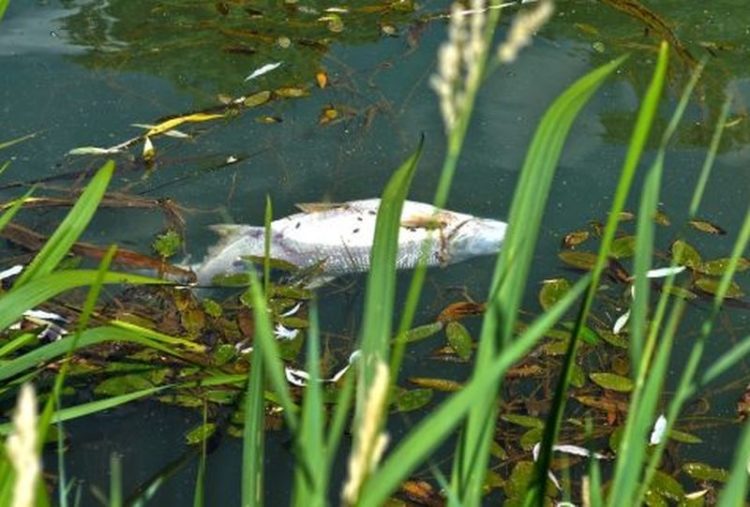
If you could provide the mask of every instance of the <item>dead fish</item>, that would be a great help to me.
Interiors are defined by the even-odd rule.
[[[270,256],[304,269],[315,266],[320,277],[329,280],[341,275],[369,271],[377,214],[381,199],[368,199],[328,205],[305,204],[299,207],[304,211],[271,222]],[[507,224],[503,222],[440,209],[428,204],[405,200],[402,212],[397,255],[397,269],[412,269],[419,263],[423,248],[427,248],[427,266],[444,266],[474,257],[498,252],[505,236]],[[264,255],[264,227],[244,225],[218,225],[211,227],[223,237],[207,254],[201,263],[193,266],[199,285],[210,285],[215,277],[239,273],[247,269],[246,257]]]

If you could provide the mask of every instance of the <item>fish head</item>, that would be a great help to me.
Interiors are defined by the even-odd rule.
[[[449,255],[450,262],[459,262],[473,257],[497,253],[500,249],[506,234],[507,224],[498,220],[479,218],[472,218],[457,225],[450,235],[447,247]]]

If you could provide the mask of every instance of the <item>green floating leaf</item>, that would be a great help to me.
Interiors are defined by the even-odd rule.
[[[684,241],[682,240],[676,240],[671,247],[671,252],[672,256],[679,265],[683,265],[693,269],[697,269],[702,264],[702,260],[700,255],[696,249]]]
[[[508,459],[508,454],[502,446],[493,440],[490,447],[490,452],[492,456],[501,461]]]
[[[691,291],[687,289],[677,286],[673,286],[667,290],[671,294],[679,297],[686,300],[690,300],[697,299],[698,295]]]
[[[701,481],[712,481],[726,483],[729,479],[730,473],[725,469],[713,467],[704,463],[696,462],[689,462],[682,465],[682,471],[694,479]]]
[[[633,383],[629,378],[610,373],[591,373],[589,376],[591,380],[602,388],[619,392],[630,392],[633,387]]]
[[[624,349],[628,349],[629,345],[628,340],[621,335],[617,334],[605,329],[597,329],[598,334],[604,341],[613,346]]]
[[[720,283],[719,279],[704,277],[698,277],[694,282],[694,286],[703,291],[710,294],[715,295],[719,288]],[[736,282],[731,281],[726,293],[726,298],[741,298],[745,294]]]
[[[215,433],[216,429],[216,423],[205,423],[189,431],[185,436],[186,441],[188,445],[192,445],[199,444],[211,437]]]
[[[590,236],[590,232],[586,230],[578,230],[567,234],[563,239],[562,244],[563,248],[572,248],[585,242]]]
[[[419,341],[430,337],[436,334],[443,329],[444,326],[442,322],[436,322],[413,328],[405,333],[405,340],[407,343]]]
[[[443,392],[455,392],[459,391],[463,388],[463,384],[459,382],[447,379],[416,377],[409,378],[409,382],[419,386],[432,389]]]
[[[669,218],[664,212],[660,211],[656,211],[656,212],[653,218],[655,223],[662,226],[670,226],[671,222]]]
[[[518,497],[523,498],[529,488],[533,476],[534,468],[534,463],[530,461],[521,461],[516,464],[505,484],[505,493],[510,498]]]
[[[683,499],[685,494],[683,487],[678,481],[671,476],[661,471],[657,470],[655,473],[650,485],[650,489],[665,497],[675,501],[679,501]]]
[[[596,263],[597,255],[591,252],[575,251],[567,251],[558,253],[558,257],[566,264],[573,267],[584,270],[592,270]]]
[[[704,442],[701,438],[695,435],[685,432],[672,429],[669,435],[669,438],[675,441],[688,444],[698,444]]]
[[[632,257],[635,253],[636,237],[631,235],[618,238],[613,241],[611,247],[610,254],[617,259]]]
[[[400,389],[396,395],[394,401],[395,408],[399,412],[405,412],[419,409],[427,405],[432,399],[434,392],[432,389],[425,388],[408,390],[406,389]]]
[[[104,381],[94,388],[94,392],[98,395],[114,396],[131,393],[140,390],[153,388],[155,384],[141,375],[125,375],[109,378]]]
[[[539,300],[540,304],[544,310],[547,310],[563,297],[571,288],[571,284],[566,278],[557,278],[555,279],[545,280],[539,294]]]
[[[725,273],[729,265],[730,259],[728,258],[722,258],[703,262],[696,269],[696,270],[707,275],[720,276]],[[750,268],[750,260],[743,258],[739,258],[738,261],[736,271],[741,272]]]
[[[596,331],[585,325],[580,332],[580,337],[582,341],[591,345],[596,345],[600,343],[601,339]],[[561,322],[561,326],[567,329],[572,332],[575,327],[575,322],[565,321],[567,322]]]
[[[205,313],[211,317],[216,318],[220,318],[223,312],[221,305],[215,301],[209,298],[205,298],[202,302],[203,309]]]
[[[543,434],[543,428],[532,428],[526,432],[522,435],[519,442],[523,450],[527,451],[531,451],[535,445],[541,442]]]
[[[463,360],[470,360],[473,350],[473,342],[467,329],[460,323],[456,321],[452,321],[447,324],[446,329],[446,334],[450,345],[459,357]]]
[[[536,428],[540,429],[544,427],[544,422],[540,419],[535,417],[517,414],[503,414],[500,418],[506,421],[523,427],[530,428]]]
[[[571,383],[574,387],[579,388],[583,387],[586,381],[586,375],[582,367],[578,364],[574,364],[572,368],[571,379]]]

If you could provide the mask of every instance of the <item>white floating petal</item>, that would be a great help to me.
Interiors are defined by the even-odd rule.
[[[646,273],[647,278],[663,278],[669,276],[673,274],[678,274],[684,271],[687,268],[684,266],[677,266],[671,267],[661,268],[650,270]]]
[[[283,62],[276,62],[268,64],[262,66],[253,71],[251,74],[246,77],[244,81],[248,81],[254,79],[272,71],[282,65]]]
[[[662,413],[657,419],[654,425],[654,427],[650,436],[649,445],[657,445],[662,442],[667,425],[667,419]]]
[[[630,315],[630,310],[628,310],[616,320],[614,324],[612,329],[613,333],[618,334],[622,331],[628,322]]]
[[[114,154],[122,152],[122,150],[118,148],[107,148],[93,147],[90,146],[86,147],[81,147],[72,149],[67,153],[70,155],[93,155]]]
[[[288,317],[293,315],[297,313],[301,307],[302,303],[298,302],[295,306],[286,312],[283,313],[279,316],[284,317]]]
[[[12,277],[20,273],[24,269],[25,265],[18,264],[0,272],[0,280],[4,280],[4,279]]]

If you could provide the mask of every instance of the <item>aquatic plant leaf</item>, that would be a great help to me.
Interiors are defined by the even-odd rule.
[[[563,262],[570,266],[584,270],[591,270],[596,264],[597,255],[591,252],[577,251],[565,251],[559,253],[558,256]]]
[[[171,229],[157,236],[152,244],[152,249],[161,257],[165,259],[171,257],[177,253],[182,244],[182,239],[178,232],[173,229]]]
[[[328,82],[328,76],[326,72],[322,70],[319,70],[315,75],[316,84],[317,84],[319,88],[323,89],[327,86]]]
[[[572,286],[568,280],[564,278],[557,278],[555,279],[545,280],[539,294],[539,302],[543,309],[547,310],[558,301],[569,291]]]
[[[582,326],[580,330],[580,339],[584,342],[591,345],[595,345],[600,344],[601,340],[597,332],[593,329],[587,326]],[[574,330],[575,324],[569,321],[565,321],[560,323],[561,326],[572,332]]]
[[[394,399],[394,403],[395,407],[398,412],[406,412],[419,409],[427,405],[432,400],[434,392],[432,389],[426,388],[419,389],[413,389],[409,390],[405,389],[399,389]]]
[[[216,119],[225,118],[224,114],[195,113],[173,118],[164,121],[156,125],[147,132],[143,137],[147,138],[167,132],[184,123],[199,122],[211,121]]]
[[[586,230],[578,230],[569,233],[565,235],[562,241],[562,247],[568,249],[573,248],[581,244],[587,240],[590,236],[590,232]]]
[[[458,320],[470,316],[481,315],[486,309],[486,304],[482,303],[466,302],[458,302],[449,305],[441,311],[436,320],[443,323]]]
[[[525,432],[520,438],[519,443],[522,449],[526,451],[530,451],[542,440],[543,432],[543,428],[532,428]]]
[[[247,97],[243,101],[243,105],[248,108],[255,107],[259,106],[268,102],[271,98],[271,91],[265,90],[260,92],[253,94]]]
[[[406,342],[413,342],[422,340],[433,336],[443,329],[444,325],[441,321],[433,323],[427,324],[410,329],[412,330],[407,331],[404,338]]]
[[[436,378],[416,377],[410,377],[408,382],[419,386],[443,392],[455,392],[460,391],[463,387],[463,383],[458,382],[453,380]]]
[[[473,341],[467,329],[461,324],[458,322],[454,321],[448,323],[446,327],[446,333],[449,343],[458,356],[463,360],[470,360],[473,350]]]
[[[223,312],[221,305],[212,299],[208,298],[204,298],[201,303],[204,311],[206,314],[214,318],[218,318],[222,316]]]
[[[610,253],[612,256],[618,259],[632,257],[635,252],[636,239],[635,236],[630,235],[615,239],[612,243]]]
[[[588,377],[596,384],[605,389],[620,392],[630,392],[633,387],[632,379],[611,373],[601,372],[591,373]]]
[[[653,219],[656,224],[663,226],[670,226],[671,222],[668,216],[663,212],[659,210],[654,214],[654,215]]]
[[[581,366],[577,364],[572,366],[571,379],[571,384],[575,387],[580,388],[584,386],[586,381],[586,376],[585,372]]]
[[[675,478],[657,469],[651,482],[650,488],[661,495],[670,499],[678,502],[684,498],[685,492],[683,487]]]
[[[719,279],[707,277],[700,277],[694,280],[694,286],[707,293],[715,295],[719,289],[720,281]],[[725,297],[730,298],[741,298],[745,294],[736,282],[732,281],[726,291]]]
[[[192,429],[185,434],[185,440],[188,445],[194,445],[199,444],[211,437],[215,432],[217,428],[215,423],[208,422],[200,425],[197,427]]]
[[[671,249],[672,256],[678,264],[686,266],[693,269],[697,269],[702,263],[701,257],[697,250],[686,242],[682,240],[677,240],[672,244]]]
[[[726,272],[729,266],[730,260],[728,257],[702,262],[696,269],[698,271],[705,274],[715,276],[721,276]],[[750,261],[746,258],[740,257],[735,270],[739,272],[744,271],[750,268]]]
[[[692,444],[698,444],[704,441],[699,437],[690,433],[689,433],[673,429],[670,431],[669,438],[672,440],[683,443]]]
[[[310,94],[309,90],[301,87],[283,87],[277,89],[273,92],[275,96],[283,98],[297,98],[306,96]]]
[[[726,482],[729,480],[729,471],[722,468],[716,468],[704,463],[696,462],[688,462],[681,465],[681,470],[694,479],[703,482],[703,481]]]
[[[530,428],[535,428],[540,429],[544,427],[544,422],[540,419],[536,417],[529,416],[518,414],[501,414],[500,419],[523,427]]]
[[[509,499],[518,498],[522,499],[528,489],[532,479],[534,468],[534,463],[530,461],[519,461],[513,468],[509,477],[505,483],[504,488],[506,494]]]
[[[726,231],[719,226],[713,223],[706,220],[696,219],[688,220],[688,224],[697,230],[710,234],[717,235],[725,235]]]
[[[624,337],[616,333],[603,329],[597,329],[598,334],[604,341],[613,346],[624,349],[628,349],[629,344],[628,340]]]
[[[505,450],[500,444],[493,440],[490,447],[490,451],[491,455],[501,461],[508,459],[508,454]]]

